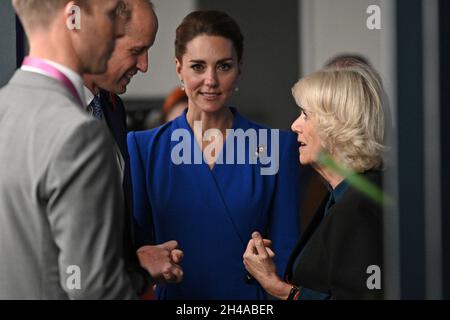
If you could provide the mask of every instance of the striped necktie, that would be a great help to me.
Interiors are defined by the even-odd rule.
[[[103,113],[101,104],[101,100],[100,95],[95,95],[94,98],[90,104],[90,107],[92,114],[96,119],[101,120],[103,116]]]

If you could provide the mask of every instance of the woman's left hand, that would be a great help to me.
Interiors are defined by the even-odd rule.
[[[252,239],[250,239],[243,257],[244,261],[243,262],[247,270],[261,285],[269,294],[280,299],[286,299],[290,293],[291,286],[279,278],[276,271],[276,267],[272,259],[275,255],[273,251],[268,246],[271,240],[263,239],[258,231],[252,234]]]
[[[243,256],[243,260],[245,267],[250,274],[267,290],[266,286],[271,286],[271,282],[278,278],[276,271],[276,267],[272,259],[275,255],[274,253],[266,244],[270,243],[270,241],[262,238],[259,232],[254,232],[252,235],[252,239],[249,240],[246,250]]]

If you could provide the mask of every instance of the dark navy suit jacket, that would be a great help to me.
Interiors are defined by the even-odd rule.
[[[134,230],[132,202],[132,190],[130,170],[130,163],[126,139],[127,137],[126,112],[122,100],[116,95],[101,89],[100,94],[103,114],[112,135],[119,148],[125,164],[124,168],[123,187],[125,206],[124,239],[124,260],[126,267],[129,272],[131,279],[138,291],[144,290],[150,280],[147,272],[141,268],[136,253],[137,247],[134,237]]]

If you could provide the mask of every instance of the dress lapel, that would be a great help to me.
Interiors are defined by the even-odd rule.
[[[325,207],[328,201],[329,195],[324,198],[324,199],[315,214],[296,246],[289,259],[286,267],[285,276],[286,281],[290,281],[292,275],[293,269],[294,264],[298,256],[301,252],[311,237],[320,225],[324,217]]]
[[[203,195],[208,195],[201,198],[209,208],[214,208],[217,214],[223,217],[224,221],[227,221],[232,227],[244,248],[246,247],[247,239],[243,237],[239,230],[238,225],[233,215],[230,211],[229,207],[222,191],[223,186],[221,176],[227,172],[222,172],[224,164],[216,164],[211,171],[207,163],[203,160],[203,155],[201,149],[194,136],[193,132],[188,123],[186,117],[187,110],[185,110],[182,116],[176,119],[174,123],[174,129],[185,129],[190,133],[191,139],[191,164],[182,164],[186,169],[186,174],[189,175],[192,181],[200,181],[198,187]],[[202,159],[202,164],[195,164],[195,156],[201,155]],[[237,123],[236,116],[233,122],[234,127]],[[222,157],[226,146],[221,149]],[[225,144],[229,142],[226,140]],[[231,168],[232,166],[227,166]]]

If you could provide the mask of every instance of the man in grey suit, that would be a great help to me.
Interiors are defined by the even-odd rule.
[[[136,291],[124,266],[122,253],[123,217],[123,196],[120,188],[119,173],[114,162],[113,143],[105,127],[85,113],[82,74],[104,72],[117,36],[123,35],[123,24],[116,15],[120,0],[13,0],[14,7],[23,24],[30,43],[30,53],[21,69],[17,71],[8,84],[0,90],[0,299],[121,299],[136,298]],[[81,17],[79,28],[72,23]]]

